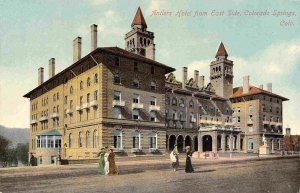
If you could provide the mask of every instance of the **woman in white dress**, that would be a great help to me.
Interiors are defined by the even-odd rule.
[[[108,159],[109,153],[108,154],[107,150],[106,148],[106,153],[104,154],[105,168],[104,166],[105,175],[108,175],[109,171],[109,163]]]

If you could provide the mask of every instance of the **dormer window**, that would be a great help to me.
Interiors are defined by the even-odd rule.
[[[156,83],[153,81],[151,81],[150,86],[151,90],[156,90]]]
[[[139,80],[135,79],[134,78],[133,85],[134,87],[139,88]]]
[[[114,77],[113,82],[114,80],[114,84],[121,84],[121,80],[119,75],[117,74],[115,74]]]
[[[120,64],[120,60],[118,56],[115,56],[114,60],[114,64],[115,66],[119,66]]]

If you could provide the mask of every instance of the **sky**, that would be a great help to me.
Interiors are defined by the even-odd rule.
[[[48,77],[48,60],[54,56],[56,63],[56,74],[72,64],[72,41],[78,36],[82,36],[82,55],[84,56],[90,52],[90,24],[98,24],[98,47],[112,46],[125,47],[124,36],[131,28],[131,23],[138,7],[140,6],[148,26],[148,30],[154,32],[156,48],[156,60],[178,69],[175,73],[177,79],[181,81],[182,67],[187,66],[191,78],[194,70],[199,70],[200,75],[204,75],[206,84],[209,80],[209,63],[213,61],[217,48],[222,40],[229,55],[228,59],[234,60],[234,86],[242,86],[242,76],[250,75],[250,85],[257,86],[263,84],[265,88],[268,81],[273,83],[273,92],[291,99],[283,104],[283,128],[292,127],[292,134],[300,134],[300,19],[300,0],[166,0],[84,0],[80,1],[68,0],[46,0],[42,1],[34,0],[14,0],[8,1],[0,0],[0,125],[11,127],[28,128],[30,120],[29,109],[30,111],[29,99],[21,97],[37,86],[38,67],[44,67],[46,81]],[[170,11],[171,15],[152,15],[154,11],[165,13]],[[207,16],[194,16],[195,12],[207,12]],[[240,12],[240,15],[228,16],[230,12]],[[274,14],[280,12],[281,16]]]

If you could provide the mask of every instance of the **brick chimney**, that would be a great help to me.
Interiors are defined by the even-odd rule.
[[[197,86],[198,86],[199,78],[199,72],[200,71],[196,70],[194,72],[194,80]]]
[[[183,76],[182,81],[182,88],[185,88],[187,82],[187,78],[188,68],[187,67],[183,67],[183,71],[182,76]]]
[[[92,25],[91,26],[91,51],[95,50],[97,47],[97,26],[98,25],[94,24]]]
[[[243,79],[243,92],[244,94],[249,93],[249,81],[250,77],[248,76],[244,76]]]
[[[49,70],[48,68],[49,72],[49,79],[53,77],[54,75],[55,77],[55,58],[51,58],[49,61],[49,67],[48,65]]]
[[[38,86],[42,84],[44,81],[44,68],[42,67],[41,66],[38,70]]]
[[[146,48],[145,50],[146,54],[145,52],[145,57],[151,59],[151,60],[155,60],[155,44],[149,44]]]
[[[203,88],[205,83],[204,80],[204,76],[200,76],[199,79],[198,86],[199,88]]]
[[[73,42],[73,63],[74,63],[81,59],[81,37],[78,37],[74,39]]]
[[[272,83],[267,83],[267,90],[268,92],[272,92]]]

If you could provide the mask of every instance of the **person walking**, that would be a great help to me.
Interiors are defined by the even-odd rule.
[[[98,152],[99,162],[99,167],[98,171],[99,175],[104,175],[106,174],[105,169],[105,160],[104,156],[106,152],[106,149],[102,147],[99,153]]]
[[[172,163],[172,168],[175,170],[173,171],[177,171],[179,166],[179,155],[177,147],[177,146],[175,143],[173,151],[170,153],[170,159]]]
[[[109,171],[108,175],[118,175],[118,172],[117,167],[115,161],[115,153],[113,151],[113,147],[110,147],[109,152],[110,150],[108,158],[109,166]]]
[[[186,173],[190,173],[194,172],[194,171],[191,161],[192,154],[190,146],[186,146],[186,164],[185,171]]]
[[[105,147],[104,162],[105,162],[104,167],[105,176],[106,175],[110,174],[109,173],[109,163],[108,159],[109,155],[108,151],[108,147]]]

